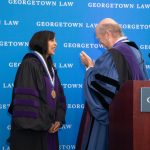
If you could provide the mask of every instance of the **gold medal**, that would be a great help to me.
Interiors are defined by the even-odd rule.
[[[56,93],[54,89],[51,91],[51,95],[54,100],[56,97]]]

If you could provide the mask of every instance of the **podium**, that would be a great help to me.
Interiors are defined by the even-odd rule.
[[[134,81],[127,81],[120,89],[117,95],[115,96],[109,109],[109,117],[110,121],[109,128],[109,150],[150,150],[150,112],[141,112],[141,87],[150,87],[150,81],[140,81],[136,80]]]

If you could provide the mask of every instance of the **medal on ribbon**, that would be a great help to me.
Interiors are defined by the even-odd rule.
[[[54,100],[56,97],[56,93],[54,89],[51,91],[51,95]]]
[[[43,57],[39,52],[35,51],[34,54],[39,58],[43,65],[46,71],[49,78],[49,80],[52,86],[51,96],[54,100],[56,97],[56,91],[54,90],[55,82],[55,73],[53,68],[52,66],[53,79],[52,76],[50,74],[48,67]]]

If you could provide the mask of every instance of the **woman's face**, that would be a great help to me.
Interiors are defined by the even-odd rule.
[[[55,53],[56,45],[57,47],[56,39],[55,38],[53,39],[48,41],[48,55],[54,55]]]

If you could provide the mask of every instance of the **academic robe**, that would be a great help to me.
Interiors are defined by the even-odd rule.
[[[64,92],[57,74],[55,69],[55,84],[54,88],[56,92],[56,99],[52,98],[51,93],[52,89],[52,85],[44,68],[42,63],[37,56],[32,53],[28,53],[24,58],[17,72],[14,84],[12,100],[9,110],[12,116],[11,128],[10,139],[9,137],[10,145],[10,150],[59,150],[58,133],[49,133],[48,131],[53,123],[58,120],[61,124],[65,123],[66,103]]]
[[[147,79],[147,75],[144,67],[145,67],[140,53],[135,43],[131,42],[123,43],[125,42],[117,42],[113,48],[107,51],[99,58],[95,61],[95,66],[89,69],[86,72],[84,83],[85,106],[82,117],[79,131],[76,144],[76,150],[108,150],[108,135],[109,117],[108,119],[109,111],[109,106],[112,102],[113,97],[116,95],[120,87],[125,81],[130,80],[142,80]]]

